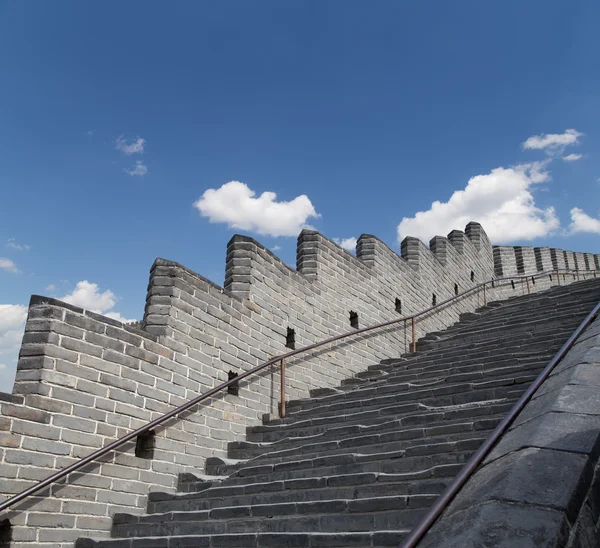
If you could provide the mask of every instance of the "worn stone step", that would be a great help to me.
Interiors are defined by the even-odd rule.
[[[517,397],[508,397],[496,402],[482,401],[467,405],[422,409],[413,412],[393,414],[389,413],[373,415],[371,412],[369,417],[357,415],[354,420],[340,423],[333,425],[328,421],[324,421],[319,418],[314,418],[289,425],[284,429],[278,425],[267,425],[260,427],[261,431],[255,433],[254,440],[270,442],[287,437],[296,437],[309,436],[323,433],[333,428],[339,428],[351,432],[361,428],[388,427],[393,424],[408,428],[442,423],[448,421],[482,418],[508,412],[516,401]],[[522,393],[524,388],[518,391]]]
[[[414,459],[424,458],[427,462],[432,461],[426,467],[454,462],[436,462],[431,457],[442,456],[450,458],[468,451],[477,449],[485,439],[485,436],[479,437],[474,432],[472,437],[457,441],[429,444],[424,439],[422,444],[417,444],[403,450],[380,453],[364,453],[358,452],[305,458],[301,455],[295,460],[264,464],[257,460],[246,463],[229,463],[217,458],[211,458],[207,460],[207,470],[220,475],[230,474],[240,478],[245,478],[271,474],[275,477],[279,474],[283,474],[281,479],[290,479],[285,475],[291,472],[298,474],[309,474],[301,477],[313,477],[317,475],[328,475],[332,472],[323,471],[338,468],[347,472],[392,472],[407,471],[401,466],[410,466]],[[393,467],[399,464],[399,470]],[[388,465],[393,466],[388,470]]]
[[[196,535],[164,537],[147,537],[98,540],[80,539],[75,543],[75,548],[284,548],[377,548],[389,546],[398,546],[409,530],[394,528],[386,531],[364,532],[339,532],[335,533],[305,532],[300,531],[291,533],[280,532],[274,533],[261,533],[214,535]]]
[[[379,376],[351,389],[343,387],[324,395],[301,401],[293,407],[301,406],[316,400],[325,401],[329,396],[352,397],[352,393],[368,388],[371,382],[373,387],[386,384],[391,379],[399,383],[432,380],[454,374],[467,373],[478,370],[485,371],[513,365],[517,363],[529,363],[551,359],[562,345],[563,339],[546,341],[544,351],[532,352],[518,350],[503,353],[493,352],[483,352],[474,356],[467,353],[460,359],[447,359],[443,357],[425,361],[420,365],[414,362],[404,361],[395,362],[394,367],[388,367],[384,372],[379,372]]]
[[[534,306],[530,302],[525,306],[522,304],[517,306],[512,305],[508,302],[494,309],[482,309],[478,312],[474,313],[470,313],[471,320],[462,320],[454,324],[447,329],[443,331],[434,332],[427,335],[429,337],[434,337],[441,334],[448,333],[461,329],[470,328],[479,324],[483,324],[507,321],[519,321],[525,318],[544,321],[548,312],[552,315],[559,315],[561,310],[568,311],[592,304],[596,300],[600,297],[600,290],[592,293],[588,290],[579,294],[579,298],[569,295],[556,298],[548,298]],[[533,310],[536,314],[530,314]]]
[[[482,387],[489,386],[493,383],[498,386],[511,383],[511,379],[528,375],[543,368],[553,356],[552,353],[546,356],[518,360],[510,359],[506,360],[507,366],[503,362],[476,364],[459,369],[455,372],[451,369],[442,370],[439,375],[417,378],[407,381],[405,377],[400,375],[387,377],[370,383],[350,392],[343,392],[305,401],[293,407],[289,412],[294,417],[299,417],[308,411],[315,412],[319,409],[347,409],[351,407],[363,407],[367,405],[385,405],[396,400],[399,393],[410,393],[414,391],[443,387],[449,391],[449,386],[468,387],[472,390]],[[468,392],[469,388],[463,390]]]
[[[343,454],[349,452],[365,454],[378,453],[388,453],[404,451],[415,445],[424,445],[455,441],[473,437],[474,431],[471,422],[455,424],[451,426],[434,426],[427,428],[429,436],[419,436],[418,429],[404,429],[346,437],[336,440],[322,440],[302,445],[296,445],[292,444],[288,447],[280,447],[264,451],[254,456],[248,448],[240,448],[228,458],[246,461],[246,465],[256,462],[263,464],[285,462],[302,458],[313,458]],[[477,437],[486,436],[494,428],[487,424],[485,429],[477,429]]]
[[[506,377],[506,381],[502,382],[500,387],[486,386],[482,383],[456,382],[449,384],[438,384],[405,390],[370,398],[361,398],[350,401],[341,401],[328,404],[317,405],[301,409],[277,421],[278,425],[293,424],[316,417],[323,421],[327,420],[334,423],[366,417],[384,414],[394,414],[414,411],[428,407],[439,407],[456,405],[485,400],[495,400],[505,397],[506,387],[525,382],[530,382],[537,376],[528,369],[523,369],[520,375],[513,374]],[[545,363],[533,364],[533,370],[542,369]],[[496,376],[490,378],[496,381]]]
[[[500,329],[525,323],[532,326],[539,325],[552,325],[553,320],[568,319],[574,315],[579,315],[591,309],[598,300],[597,296],[581,302],[573,303],[560,303],[540,309],[538,313],[532,316],[531,311],[509,312],[502,314],[498,312],[489,315],[483,314],[476,321],[455,323],[446,330],[427,334],[419,340],[430,345],[434,343],[452,338],[456,335],[482,330],[486,334],[496,328]]]
[[[191,512],[189,520],[183,520],[183,513],[173,513],[178,518],[171,521],[141,523],[131,522],[113,526],[113,535],[123,538],[140,536],[151,537],[237,533],[322,531],[335,532],[367,532],[399,528],[407,531],[422,516],[426,509],[421,506],[414,508],[404,506],[394,500],[387,504],[380,502],[381,510],[373,511],[366,508],[361,501],[331,501],[337,503],[334,508],[341,510],[345,505],[350,509],[345,512],[328,512],[324,502],[302,503],[294,506],[305,505],[312,513],[289,515],[282,515],[277,513],[286,511],[289,505],[275,505],[264,508],[259,506],[215,509],[209,513],[222,518],[202,519],[203,515],[209,512]],[[245,514],[251,510],[257,514],[249,516]],[[429,499],[425,503],[434,502]]]
[[[369,472],[395,474],[404,473],[428,469],[436,466],[465,463],[474,450],[465,450],[410,457],[394,458],[387,457],[382,460],[363,460],[359,462],[348,462],[342,465],[341,460],[332,459],[330,464],[317,467],[305,467],[286,470],[282,464],[276,472],[272,467],[267,466],[262,469],[256,467],[248,472],[252,475],[233,475],[227,480],[231,485],[251,483],[265,483],[273,481],[296,479],[304,479],[322,476],[345,474],[360,474]],[[222,468],[214,462],[206,466],[214,468]]]
[[[388,521],[393,512],[396,516],[396,527],[409,527],[423,510],[431,505],[437,497],[436,493],[421,495],[396,495],[355,499],[336,499],[302,502],[293,502],[273,504],[239,505],[195,511],[178,511],[142,515],[124,514],[114,514],[111,535],[115,537],[185,535],[202,532],[219,533],[230,533],[256,531],[289,531],[318,529],[325,519],[328,523],[327,531],[368,530],[371,526],[389,528],[392,523]]]
[[[228,458],[237,459],[274,458],[278,456],[296,456],[300,454],[307,455],[316,452],[321,454],[333,451],[337,451],[364,446],[368,446],[368,450],[373,451],[382,444],[401,441],[406,444],[411,441],[423,439],[431,439],[442,436],[453,436],[477,431],[481,432],[495,427],[502,419],[503,414],[483,419],[454,421],[448,424],[444,423],[436,424],[427,427],[411,428],[400,428],[398,422],[394,422],[385,429],[372,430],[364,427],[354,434],[342,433],[337,435],[327,432],[313,437],[285,438],[275,443],[263,443],[241,442],[230,444],[228,451]]]
[[[322,477],[310,478],[306,480],[290,480],[286,482],[273,482],[265,484],[227,485],[218,486],[196,493],[173,494],[169,493],[153,493],[149,495],[148,513],[162,513],[174,511],[194,511],[220,507],[330,500],[333,496],[347,500],[396,495],[440,495],[452,478],[456,470],[441,469],[435,476],[435,471],[431,471],[431,475],[424,478],[395,481],[395,475],[375,474],[357,474],[345,476]]]
[[[245,442],[237,442],[241,444],[267,444],[271,445],[286,441],[292,443],[300,442],[311,443],[317,440],[323,440],[338,439],[354,435],[363,435],[403,430],[407,432],[407,436],[425,435],[426,428],[451,428],[456,424],[468,423],[474,425],[474,430],[485,429],[485,421],[492,420],[498,417],[503,417],[509,407],[516,398],[506,398],[497,404],[474,404],[467,407],[461,406],[460,408],[431,410],[399,417],[386,416],[354,424],[343,424],[334,425],[329,428],[325,426],[306,426],[300,429],[287,429],[283,430],[275,428],[269,431],[255,433]],[[466,416],[465,409],[471,410],[470,416]],[[462,412],[448,415],[456,410]]]
[[[524,332],[517,335],[513,334],[503,335],[488,339],[478,339],[465,343],[456,341],[452,339],[437,342],[431,349],[419,351],[417,353],[401,357],[396,360],[390,359],[378,365],[382,367],[392,367],[399,363],[427,363],[438,358],[459,360],[466,355],[473,355],[479,353],[497,352],[502,349],[527,349],[534,352],[538,345],[557,336],[561,336],[566,340],[574,330],[574,326],[570,325],[559,328],[553,327],[549,329],[535,332]],[[586,315],[582,314],[582,318]]]

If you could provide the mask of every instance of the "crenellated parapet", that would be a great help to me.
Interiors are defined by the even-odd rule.
[[[534,250],[536,264],[536,268],[538,272],[552,270],[553,266],[551,252],[550,248],[546,247],[535,247]]]

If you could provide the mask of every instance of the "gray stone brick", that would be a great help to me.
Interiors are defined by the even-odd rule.
[[[99,346],[93,345],[77,339],[72,339],[68,337],[64,336],[61,339],[60,345],[64,348],[89,355],[97,357],[101,357],[102,353],[102,348]]]
[[[159,359],[157,355],[146,350],[132,346],[127,345],[125,352],[128,355],[141,360],[145,361],[149,363],[158,364]]]
[[[112,362],[120,364],[124,366],[129,367],[133,369],[140,369],[140,364],[139,360],[131,357],[119,352],[114,351],[110,349],[105,349],[103,353],[103,359]]]
[[[91,433],[95,432],[96,426],[94,421],[73,417],[58,415],[52,416],[52,424],[55,426],[68,428],[72,430],[84,432]]]

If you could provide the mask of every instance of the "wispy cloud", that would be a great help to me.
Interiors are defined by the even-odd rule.
[[[0,356],[17,355],[21,341],[28,309],[25,305],[0,304]]]
[[[147,166],[141,160],[137,160],[136,163],[135,167],[131,168],[126,168],[124,169],[125,173],[126,173],[131,176],[143,176],[147,174],[148,170]]]
[[[355,252],[357,243],[357,239],[354,237],[351,237],[343,239],[337,238],[333,238],[333,241],[339,245],[344,249],[350,252]]]
[[[297,236],[302,229],[308,227],[306,221],[312,217],[316,218],[320,217],[307,195],[301,195],[288,202],[276,200],[277,196],[274,192],[263,192],[259,197],[255,197],[255,191],[251,190],[246,184],[238,181],[231,181],[216,189],[209,189],[204,192],[201,198],[193,204],[203,217],[208,217],[209,221],[215,223],[219,222],[227,223],[229,227],[255,232],[259,234],[274,236]]]
[[[573,208],[570,210],[571,222],[568,232],[572,234],[575,233],[591,233],[600,234],[600,220],[592,217],[587,214],[580,208]]]
[[[577,154],[573,153],[562,157],[563,160],[569,162],[577,161],[584,157],[583,156],[582,154]]]
[[[18,244],[15,239],[16,238],[9,238],[6,243],[5,246],[12,249],[22,251],[27,251],[31,249],[29,245],[23,244]]]
[[[146,142],[143,138],[139,137],[136,140],[129,142],[121,134],[116,140],[116,149],[121,151],[127,155],[142,154],[144,150]]]
[[[43,290],[46,291],[51,292],[56,290],[56,286],[54,284],[50,284]]]
[[[3,270],[16,274],[20,272],[16,266],[16,264],[11,259],[5,258],[0,257],[0,269]]]
[[[567,129],[563,134],[542,134],[529,137],[522,145],[523,149],[543,150],[548,154],[553,156],[562,154],[562,153],[567,146],[576,145],[579,139],[584,134],[574,129]]]
[[[77,282],[75,290],[59,299],[65,302],[98,313],[125,323],[130,323],[136,320],[126,319],[117,312],[111,310],[117,302],[117,297],[111,290],[100,291],[98,284],[89,282],[86,280]]]

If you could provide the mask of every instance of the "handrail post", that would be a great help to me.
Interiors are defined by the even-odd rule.
[[[558,269],[556,271],[558,285],[560,286],[561,285],[560,280],[560,273]]]
[[[526,277],[526,281],[527,289],[527,293],[530,294],[530,286],[528,277]]]
[[[281,362],[280,373],[280,418],[284,418],[286,413],[285,385],[285,361],[282,357]]]
[[[411,319],[412,329],[412,351],[415,352],[416,352],[416,335],[415,322],[415,318],[414,315]]]
[[[486,290],[487,284],[484,284],[483,287],[484,305],[485,306],[487,306],[487,297]]]

